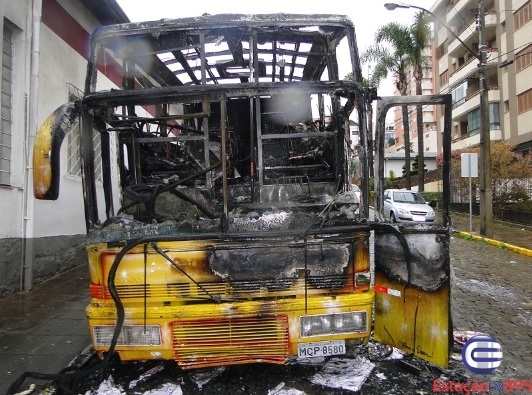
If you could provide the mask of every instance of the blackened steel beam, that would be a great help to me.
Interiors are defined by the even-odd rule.
[[[451,131],[451,123],[452,99],[450,94],[441,94],[439,95],[401,96],[395,96],[381,97],[377,104],[376,146],[375,150],[378,169],[375,185],[375,211],[378,220],[384,221],[383,212],[384,172],[384,148],[385,120],[387,112],[391,107],[406,105],[429,105],[440,104],[444,105],[443,155],[443,192],[442,207],[444,216],[443,221],[446,228],[449,224],[450,184]]]

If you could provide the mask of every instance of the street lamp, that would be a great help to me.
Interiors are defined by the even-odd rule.
[[[384,6],[387,10],[394,10],[397,8],[413,8],[418,9],[429,14],[444,27],[450,32],[452,36],[460,42],[470,54],[474,56],[479,62],[478,67],[478,71],[480,87],[480,123],[481,127],[480,140],[480,167],[479,171],[480,191],[480,234],[491,238],[493,233],[493,216],[490,157],[490,144],[489,119],[488,112],[489,108],[486,72],[487,55],[484,34],[484,8],[482,0],[479,0],[479,47],[480,53],[475,53],[467,44],[463,42],[455,32],[438,18],[435,14],[428,10],[421,7],[403,3],[385,3]]]

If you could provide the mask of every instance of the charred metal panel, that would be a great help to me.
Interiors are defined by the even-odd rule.
[[[450,264],[449,251],[450,229],[449,213],[450,185],[451,99],[449,95],[433,95],[431,96],[399,97],[385,97],[379,101],[377,114],[376,157],[378,168],[375,186],[375,216],[377,222],[375,236],[375,339],[386,343],[438,365],[447,367],[452,347],[452,323],[450,309]],[[440,225],[414,224],[405,224],[400,226],[384,225],[383,206],[384,178],[384,123],[387,111],[393,106],[423,104],[444,104],[443,157],[443,221]]]
[[[452,322],[450,316],[450,308],[449,237],[448,233],[420,226],[416,229],[410,229],[403,231],[403,245],[395,234],[376,232],[375,245],[375,288],[376,294],[374,335],[376,339],[438,365],[447,367],[451,349]]]
[[[60,171],[60,159],[59,154],[61,145],[66,134],[76,125],[79,114],[79,106],[75,103],[71,102],[61,106],[54,111],[43,123],[36,134],[33,153],[33,172],[34,195],[36,199],[51,200],[56,200],[59,195]]]
[[[404,229],[403,235],[408,247],[408,254],[395,234],[377,232],[375,242],[375,260],[376,266],[396,282],[413,286],[430,292],[439,289],[449,278],[449,236],[444,231],[440,231],[436,228],[427,228],[422,225],[413,229]]]
[[[298,248],[285,246],[250,248],[221,248],[217,246],[209,255],[209,265],[220,277],[232,280],[245,280],[296,279],[307,273],[308,278],[324,276],[340,276],[345,275],[351,254],[348,245],[331,245],[324,242],[323,245],[303,247]]]
[[[383,97],[379,98],[377,105],[377,115],[376,138],[375,157],[377,165],[377,171],[375,185],[375,211],[377,221],[384,222],[383,207],[384,179],[384,147],[385,125],[386,115],[389,109],[395,106],[410,105],[431,105],[440,104],[444,106],[444,121],[442,146],[443,160],[443,197],[442,201],[443,221],[444,228],[450,226],[449,219],[450,185],[451,136],[451,123],[452,99],[450,94],[438,95],[403,96]]]

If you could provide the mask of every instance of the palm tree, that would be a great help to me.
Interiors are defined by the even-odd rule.
[[[372,62],[376,63],[374,70],[380,72],[384,79],[390,71],[395,77],[395,81],[396,87],[402,96],[407,95],[407,67],[409,64],[411,48],[411,33],[409,27],[395,22],[391,22],[379,28],[375,35],[375,44],[366,49],[360,58],[364,62]],[[403,105],[402,110],[405,152],[405,176],[407,189],[411,189],[410,164],[410,141],[408,119],[408,107]]]
[[[425,49],[431,45],[432,39],[432,30],[429,21],[429,14],[423,11],[416,14],[414,18],[414,22],[410,28],[410,32],[412,40],[410,50],[408,51],[409,61],[413,68],[413,74],[416,84],[416,95],[422,95],[423,70],[429,66],[429,60],[425,53]],[[424,191],[424,150],[423,127],[423,121],[422,106],[418,105],[416,109],[418,137],[418,163],[420,171],[418,173],[418,191]]]

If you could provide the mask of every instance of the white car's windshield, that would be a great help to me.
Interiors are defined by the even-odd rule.
[[[425,201],[421,195],[417,193],[411,192],[404,192],[400,191],[402,192],[394,192],[393,196],[393,200],[396,202],[403,203],[425,203]]]

